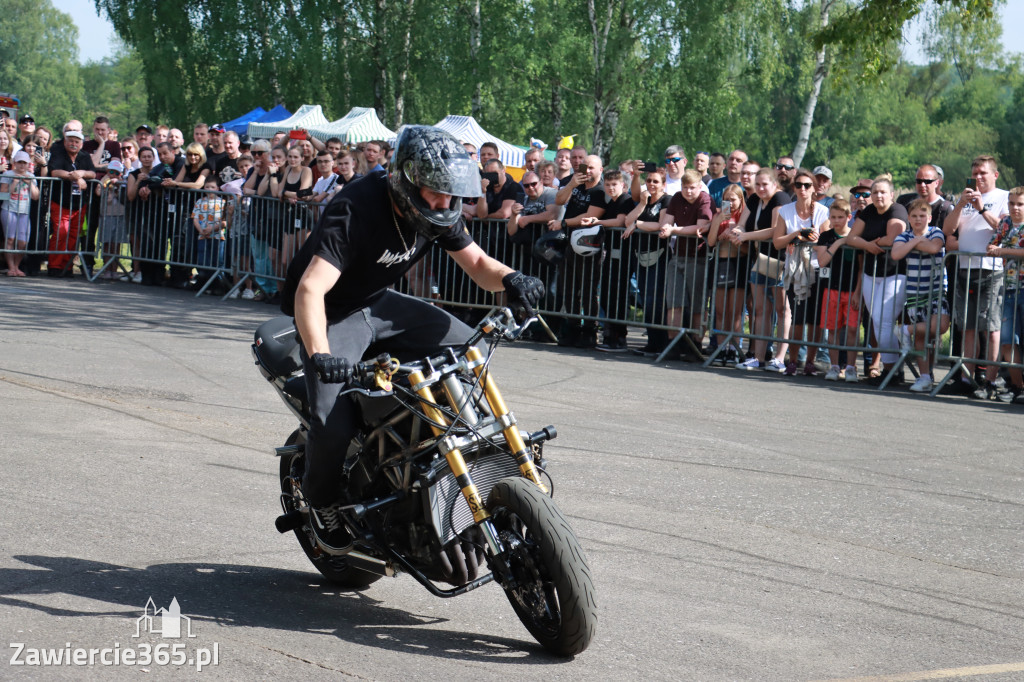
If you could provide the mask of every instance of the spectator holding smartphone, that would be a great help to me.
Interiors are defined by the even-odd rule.
[[[792,186],[797,200],[778,208],[773,229],[773,242],[776,248],[786,251],[785,270],[785,281],[786,295],[793,313],[789,347],[789,360],[784,371],[787,376],[797,375],[798,369],[799,339],[810,342],[803,371],[804,376],[814,376],[818,373],[814,364],[820,335],[816,317],[820,304],[819,288],[817,278],[818,260],[812,248],[822,233],[830,228],[828,208],[814,201],[814,176],[809,170],[799,169],[795,175]]]
[[[303,156],[301,147],[297,145],[287,151],[285,169],[279,181],[273,174],[270,180],[270,187],[274,196],[281,200],[283,208],[281,219],[282,223],[283,239],[281,258],[281,266],[285,269],[311,228],[309,213],[299,201],[311,195],[313,182],[311,169],[303,164]]]
[[[963,356],[969,361],[968,366],[972,382],[977,366],[973,361],[979,352],[978,334],[986,334],[986,360],[994,361],[998,358],[1003,299],[1003,263],[1001,258],[991,256],[971,255],[985,253],[995,234],[999,221],[1008,211],[1008,192],[995,186],[1000,172],[993,156],[977,156],[972,163],[972,177],[944,223],[943,230],[947,237],[956,236],[959,246],[959,272],[956,280],[953,312],[957,327],[963,330]],[[997,394],[994,382],[999,368],[990,363],[986,369],[986,386],[972,386],[974,398],[987,399]]]

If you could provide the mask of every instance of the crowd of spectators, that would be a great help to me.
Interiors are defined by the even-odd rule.
[[[692,169],[682,145],[668,146],[660,162],[625,160],[611,168],[581,146],[558,150],[550,161],[535,147],[526,152],[523,169],[505,169],[495,143],[464,144],[481,166],[481,198],[463,200],[463,215],[475,238],[492,254],[542,278],[549,287],[544,309],[562,313],[558,344],[699,362],[708,353],[738,369],[817,375],[819,347],[828,340],[827,381],[900,379],[898,349],[912,349],[920,375],[910,388],[917,392],[932,391],[935,340],[952,329],[952,352],[969,360],[957,388],[979,398],[1024,402],[1024,376],[1014,367],[1001,379],[997,362],[1019,364],[1024,302],[1017,298],[1022,276],[1017,259],[1024,257],[1024,189],[997,189],[998,165],[991,156],[974,159],[971,182],[955,198],[943,194],[943,169],[931,163],[919,166],[914,191],[897,197],[890,176],[858,179],[848,193],[832,191],[832,171],[823,165],[803,170],[787,155],[763,166],[739,149],[727,153],[696,151]],[[6,193],[2,213],[7,277],[45,273],[51,277],[73,277],[77,252],[82,273],[126,282],[208,290],[250,300],[278,301],[277,285],[291,258],[316,225],[319,208],[343,187],[367,173],[386,170],[391,149],[378,140],[347,148],[336,137],[323,142],[298,131],[280,131],[270,139],[252,140],[216,125],[195,124],[188,145],[181,130],[140,124],[131,135],[120,136],[103,116],[95,118],[87,137],[81,121],[68,121],[56,136],[26,115],[3,118],[0,128],[0,192]],[[643,347],[627,343],[627,322],[642,320],[648,327]],[[446,294],[448,270],[435,262],[433,288]],[[865,353],[863,376],[857,368],[857,347],[879,348]],[[944,259],[946,251],[963,252],[955,259]]]

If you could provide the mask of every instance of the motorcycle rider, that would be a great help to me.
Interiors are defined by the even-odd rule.
[[[409,272],[436,240],[480,287],[493,292],[504,291],[511,301],[523,304],[529,310],[543,295],[543,282],[518,272],[487,255],[463,228],[461,198],[481,196],[479,169],[457,138],[432,126],[406,126],[400,129],[389,174],[379,170],[345,186],[326,207],[317,227],[290,264],[283,292],[282,311],[294,317],[299,336],[311,417],[305,450],[306,468],[301,488],[312,510],[314,532],[322,543],[335,548],[348,544],[348,537],[338,519],[336,503],[343,497],[343,463],[356,427],[355,403],[337,397],[352,376],[352,368],[369,352],[384,351],[415,358],[436,354],[441,347],[464,343],[473,330],[437,306],[388,288]]]

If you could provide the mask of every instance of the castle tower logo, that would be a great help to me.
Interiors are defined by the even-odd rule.
[[[139,638],[143,632],[159,635],[163,638],[182,638],[182,622],[184,622],[185,638],[192,638],[196,636],[191,629],[191,617],[181,615],[180,607],[175,596],[167,608],[157,608],[151,596],[145,606],[143,615],[136,620],[136,632],[132,638]]]

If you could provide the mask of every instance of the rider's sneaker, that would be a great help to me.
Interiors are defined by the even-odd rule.
[[[332,505],[327,507],[310,507],[310,525],[319,543],[331,549],[343,549],[351,545],[353,539],[344,524],[341,518],[338,505]]]

